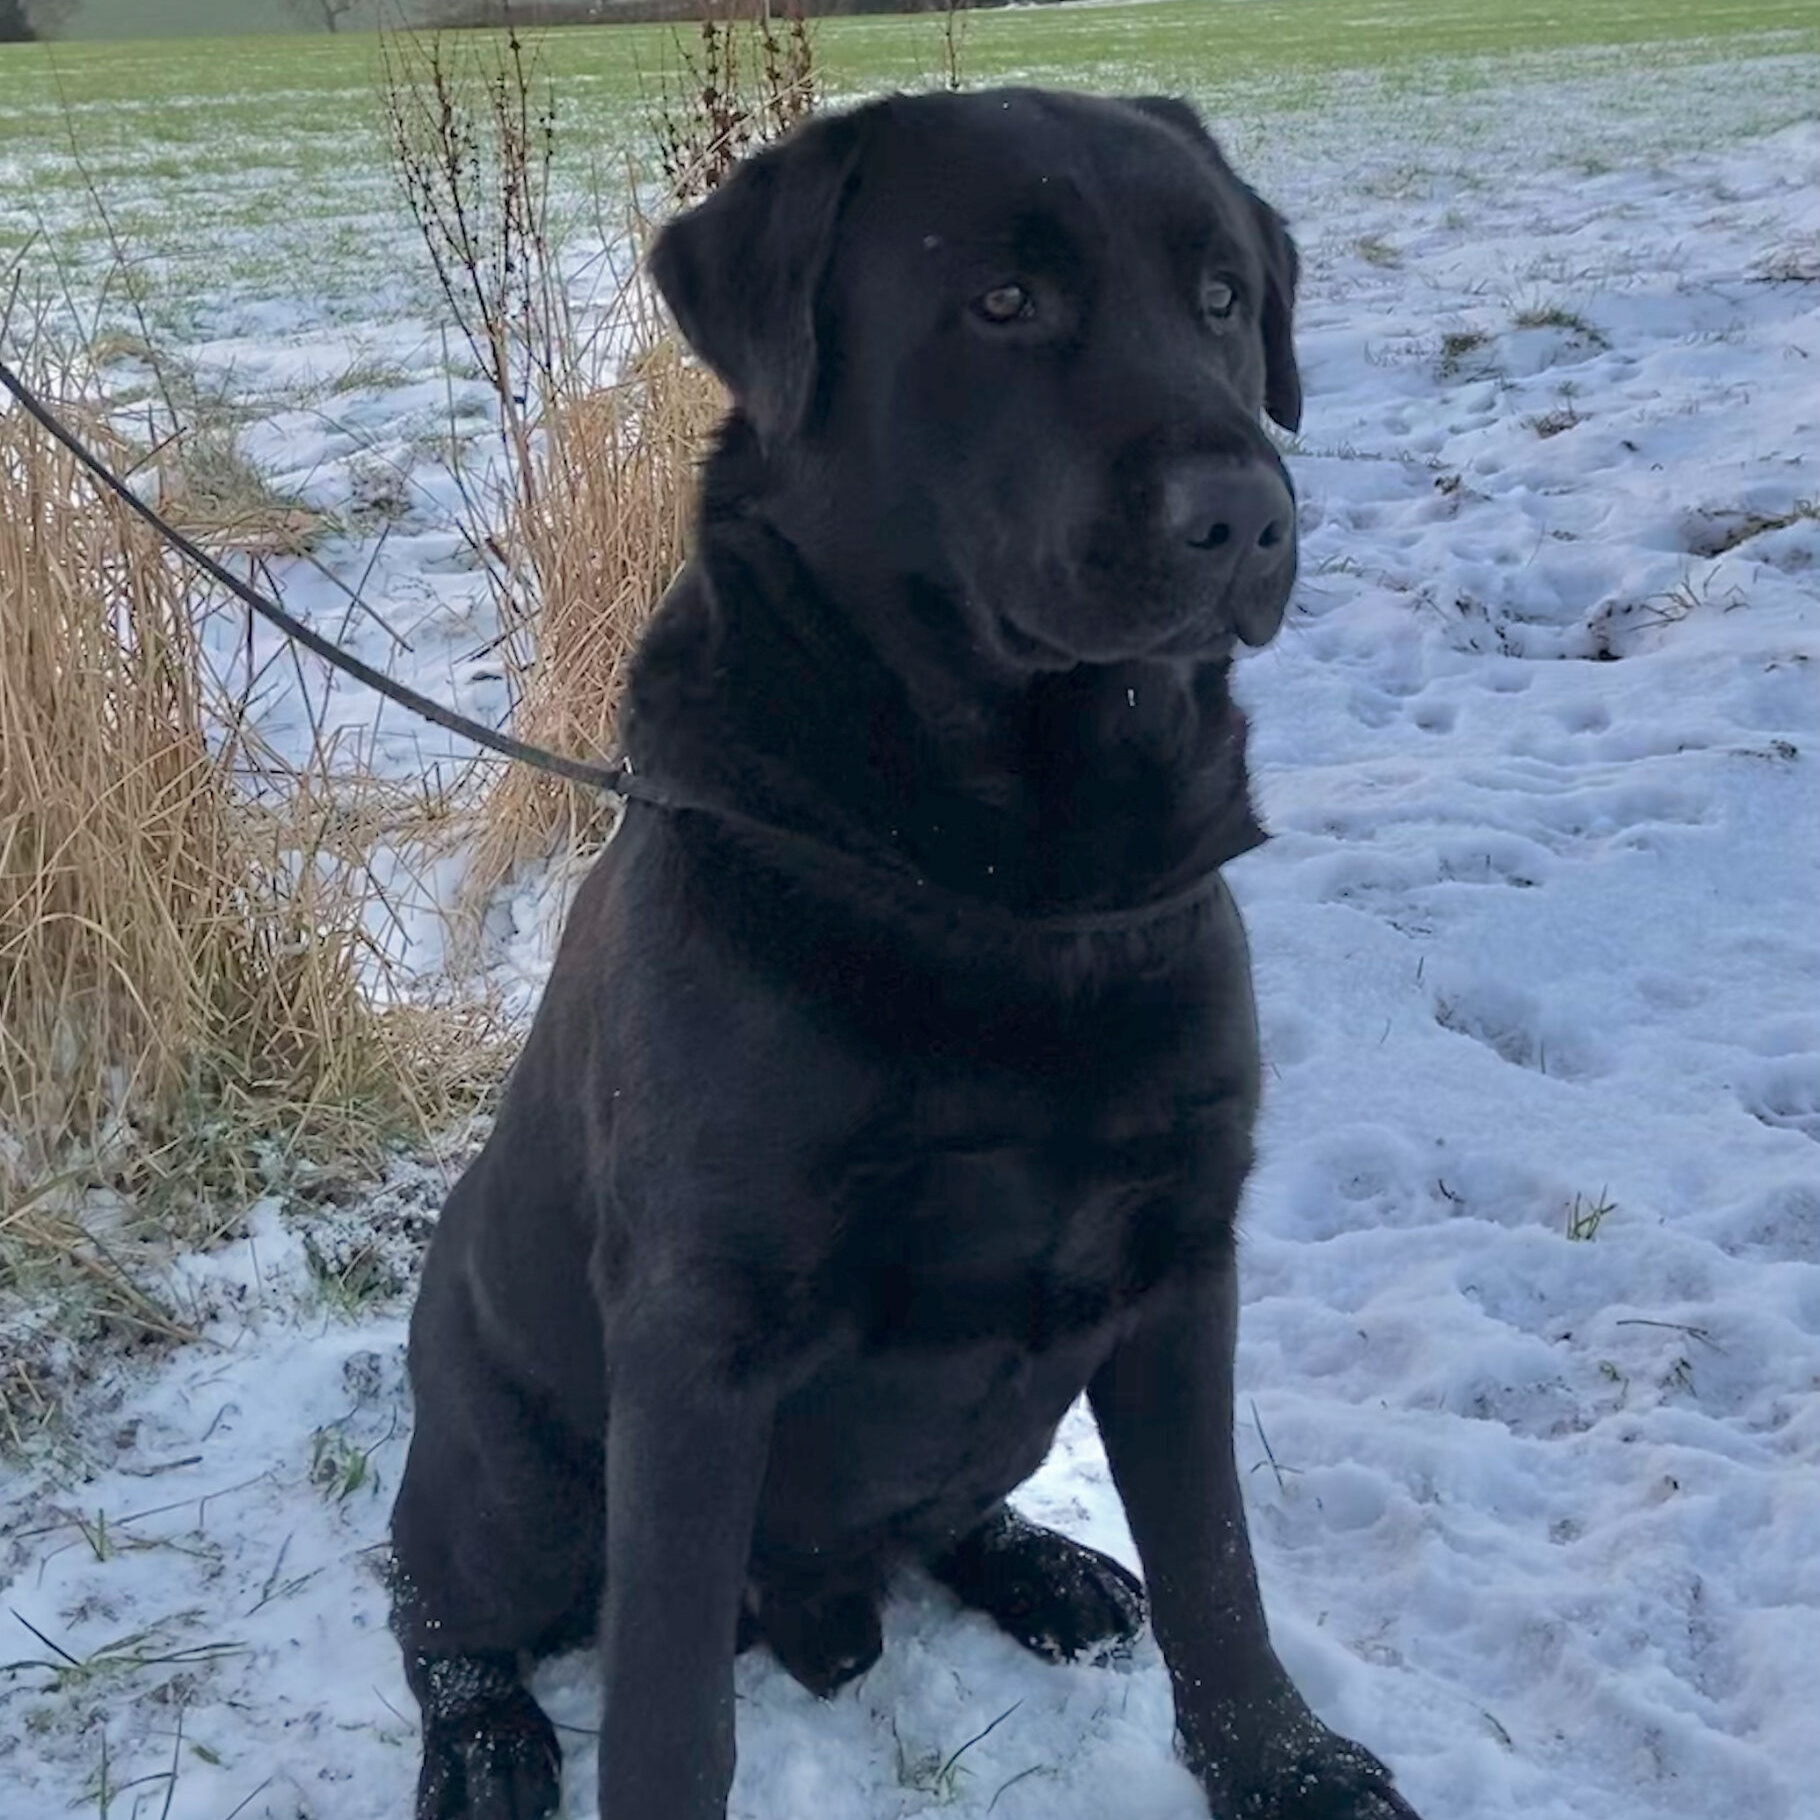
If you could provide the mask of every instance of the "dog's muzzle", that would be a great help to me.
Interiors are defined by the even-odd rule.
[[[1271,465],[1224,456],[1189,456],[1175,463],[1165,478],[1162,495],[1162,531],[1167,538],[1196,552],[1194,562],[1209,596],[1227,603],[1235,632],[1248,646],[1263,646],[1280,627],[1295,559],[1295,504],[1287,483]]]

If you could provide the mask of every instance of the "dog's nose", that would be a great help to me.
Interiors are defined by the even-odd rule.
[[[1223,578],[1245,566],[1261,577],[1289,558],[1293,549],[1294,501],[1282,476],[1260,462],[1208,456],[1191,458],[1178,464],[1164,482],[1164,507],[1167,532],[1206,554]]]

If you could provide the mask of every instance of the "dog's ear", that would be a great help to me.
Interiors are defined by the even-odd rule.
[[[857,160],[861,127],[852,115],[843,115],[811,122],[779,144],[747,159],[706,199],[670,223],[658,237],[648,261],[652,275],[683,336],[726,386],[767,446],[800,427],[814,394],[817,368],[816,295],[831,252],[838,215]]]
[[[1266,361],[1265,410],[1278,425],[1292,433],[1299,429],[1303,408],[1302,384],[1294,346],[1293,317],[1300,272],[1299,252],[1279,213],[1245,185],[1258,226],[1264,256],[1266,287],[1262,332]]]
[[[1263,258],[1266,288],[1261,326],[1266,366],[1265,409],[1272,420],[1291,433],[1299,429],[1303,405],[1301,380],[1294,347],[1293,316],[1300,271],[1299,254],[1284,222],[1275,210],[1237,176],[1194,108],[1170,96],[1134,97],[1131,105],[1188,138],[1243,195],[1254,219]]]

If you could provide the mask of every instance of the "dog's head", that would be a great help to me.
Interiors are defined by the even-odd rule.
[[[1294,430],[1302,408],[1291,330],[1298,258],[1279,217],[1234,174],[1190,108],[1162,98],[1116,101],[1027,90],[893,98],[814,123],[745,164],[712,197],[671,224],[653,250],[653,275],[687,339],[724,381],[763,453],[765,503],[811,565],[837,581],[842,599],[918,600],[920,612],[960,613],[968,646],[1003,667],[1024,672],[1134,659],[1209,659],[1275,634],[1295,575],[1295,515],[1289,480],[1258,415]]]

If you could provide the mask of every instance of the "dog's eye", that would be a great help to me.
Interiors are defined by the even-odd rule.
[[[977,314],[990,323],[1003,324],[1032,319],[1036,312],[1035,301],[1027,289],[1019,283],[1009,283],[994,287],[975,299],[972,307]]]
[[[1209,277],[1202,282],[1200,302],[1203,313],[1211,319],[1224,319],[1230,317],[1237,303],[1237,293],[1231,282],[1219,277]]]

